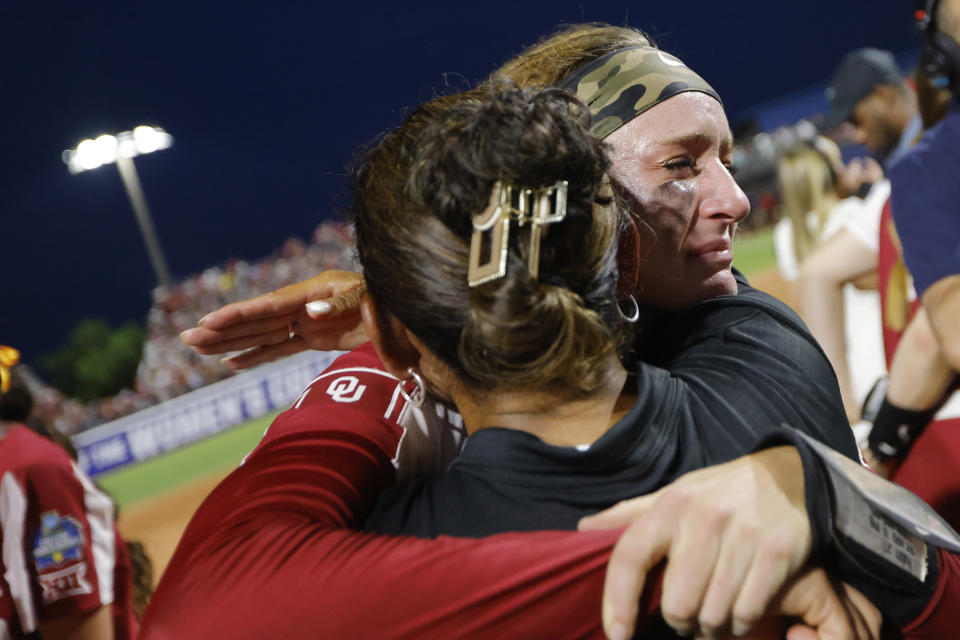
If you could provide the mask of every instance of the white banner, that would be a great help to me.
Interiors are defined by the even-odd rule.
[[[289,406],[315,377],[343,352],[307,351],[276,362],[266,364],[138,412],[77,434],[72,437],[80,465],[88,475],[92,476],[151,458],[220,432],[230,427]]]

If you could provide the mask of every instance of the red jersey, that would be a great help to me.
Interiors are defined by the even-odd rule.
[[[2,577],[0,581],[0,638],[22,638],[37,630],[40,622],[65,616],[92,612],[104,605],[112,605],[116,640],[136,638],[137,626],[132,604],[131,566],[125,545],[114,525],[113,503],[80,469],[60,446],[18,424],[0,438],[0,528],[2,532]]]
[[[620,532],[547,531],[500,534],[478,539],[441,536],[434,539],[392,537],[353,530],[383,487],[395,480],[397,466],[410,457],[403,447],[426,435],[396,422],[422,424],[405,414],[413,411],[397,393],[398,381],[385,372],[369,345],[338,359],[274,422],[255,451],[211,493],[192,519],[147,609],[140,637],[146,640],[228,638],[232,639],[342,637],[411,638],[506,638],[511,637],[604,638],[600,618],[602,589],[607,559]],[[657,620],[659,569],[649,578],[641,606],[640,628]],[[420,421],[441,411],[426,406]],[[930,629],[928,621],[917,621],[918,628]],[[940,609],[932,607],[930,621]]]

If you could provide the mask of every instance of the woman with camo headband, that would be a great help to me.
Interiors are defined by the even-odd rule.
[[[654,66],[617,58],[618,49],[647,43],[636,31],[590,26],[549,39],[520,58],[566,60],[581,57],[565,71],[596,62],[583,89],[600,94],[578,96],[592,106],[615,107],[599,121],[623,123],[606,136],[614,160],[610,173],[614,189],[641,223],[642,232],[627,224],[620,235],[621,294],[634,291],[649,316],[641,334],[657,339],[640,344],[640,356],[663,364],[665,369],[638,362],[637,383],[640,396],[626,419],[581,451],[577,447],[553,447],[514,429],[480,429],[467,446],[473,455],[453,462],[469,476],[473,466],[499,463],[509,465],[532,455],[545,465],[538,470],[520,465],[494,479],[501,502],[459,502],[459,513],[433,515],[448,519],[447,524],[420,518],[416,486],[411,495],[401,496],[412,508],[414,527],[470,527],[473,536],[494,530],[571,526],[590,507],[591,491],[604,491],[607,500],[617,499],[607,483],[626,481],[619,489],[651,490],[684,472],[748,452],[750,444],[783,420],[855,457],[851,436],[835,427],[843,419],[836,384],[830,385],[829,365],[794,315],[732,274],[730,241],[736,223],[746,212],[746,200],[727,171],[732,147],[727,121],[712,89],[691,82],[689,71],[675,59],[650,48],[643,50]],[[733,619],[739,625],[752,625],[786,576],[802,565],[809,554],[809,530],[785,528],[783,521],[765,520],[775,512],[754,506],[726,523],[743,534],[745,522],[757,537],[722,536],[725,525],[684,528],[685,545],[705,579],[697,585],[678,579],[664,583],[663,614],[675,628],[691,632],[699,624],[714,631]],[[259,448],[191,527],[167,574],[167,597],[178,583],[199,578],[197,550],[224,538],[222,515],[245,506],[223,504],[231,495],[250,495],[235,484],[284,463],[271,455],[282,443],[318,453],[314,441],[335,412],[350,417],[351,440],[367,427],[362,415],[375,422],[394,416],[399,400],[379,409],[364,405],[357,389],[373,389],[383,376],[359,366],[323,374],[292,410],[277,420]],[[342,341],[344,327],[355,331],[356,324],[342,319],[331,341],[329,333],[321,339],[300,305],[350,288],[355,284],[329,274],[271,297],[235,305],[206,317],[203,328],[184,337],[208,353],[258,345],[271,345],[233,363],[246,364],[308,346],[348,345]],[[416,556],[423,571],[418,580],[397,587],[429,589],[437,573],[444,573],[450,588],[436,592],[445,612],[469,605],[457,595],[460,580],[485,585],[475,565],[470,573],[451,563],[451,546],[462,540],[396,541]],[[498,581],[487,600],[491,609],[460,635],[476,635],[503,619],[523,625],[515,608],[501,608],[503,589],[517,590],[514,602],[533,603],[522,594],[523,587]],[[435,333],[429,324],[420,333],[413,331],[406,338],[411,346],[451,334],[469,324],[433,316],[441,323]],[[437,370],[395,367],[412,354],[402,344],[391,366],[406,380],[395,392],[409,394],[408,386]],[[331,403],[330,382],[349,372],[355,401],[348,407]],[[496,189],[485,195],[487,208],[474,215],[474,231],[487,232],[496,223]],[[787,564],[750,563],[755,554],[763,555],[772,534],[779,548],[791,548]],[[395,518],[389,499],[367,522],[373,528],[411,525]],[[537,553],[559,539],[532,533],[519,555]],[[606,621],[632,624],[629,590]],[[449,617],[415,608],[408,612],[422,625],[428,618],[434,626],[427,629],[441,629]],[[506,540],[498,536],[454,560],[467,562],[482,555],[481,548],[498,548]],[[479,254],[475,264],[501,270],[492,244]],[[635,81],[604,95],[610,79],[628,71]],[[373,318],[367,309],[367,325],[402,332],[402,325]],[[548,616],[572,625],[577,613],[561,607]],[[530,271],[533,244],[513,262]],[[457,491],[455,474],[452,486],[431,497],[446,503]],[[324,609],[323,621],[342,620],[346,609]],[[403,471],[403,448],[383,450]],[[653,78],[677,69],[679,85]],[[746,569],[733,577],[723,570],[731,560]],[[432,403],[422,416],[450,414]],[[679,310],[669,315],[652,314],[652,305]],[[388,581],[403,574],[394,558]],[[418,414],[413,402],[401,403],[408,416]],[[398,428],[408,444],[417,430]],[[248,540],[236,550],[265,548]],[[574,625],[548,635],[576,634]],[[534,224],[529,215],[517,215],[516,223]],[[375,547],[390,538],[362,538]],[[530,498],[537,494],[546,502],[540,509]],[[723,503],[733,497],[722,483]],[[557,594],[557,583],[551,581],[546,593]],[[510,485],[509,475],[530,485]],[[569,568],[570,555],[555,554]],[[570,474],[563,476],[552,472],[560,465]],[[711,301],[688,310],[684,308],[708,298]],[[379,615],[390,617],[377,599]],[[544,566],[524,559],[520,566]],[[651,484],[643,487],[634,483],[640,477]],[[656,98],[643,105],[642,93]],[[511,502],[533,508],[533,515]],[[587,547],[598,539],[584,537]],[[556,195],[548,196],[547,203],[556,203]],[[551,237],[551,224],[542,237]]]
[[[145,635],[151,638],[181,605],[173,599],[197,561],[212,551],[224,528],[241,526],[246,509],[218,518],[224,496],[243,495],[260,504],[260,490],[244,483],[305,424],[323,434],[321,423],[351,424],[353,412],[390,413],[392,405],[434,416],[443,407],[424,395],[454,401],[470,441],[447,471],[434,478],[389,489],[366,519],[368,530],[434,535],[478,536],[518,530],[575,528],[578,518],[662,484],[675,473],[700,465],[675,447],[683,441],[693,454],[695,433],[679,433],[668,408],[652,399],[671,390],[657,370],[641,371],[648,380],[627,382],[627,372],[618,357],[628,323],[617,299],[617,231],[633,225],[610,188],[609,163],[601,142],[590,133],[590,112],[569,93],[558,89],[521,91],[510,83],[430,101],[362,157],[352,176],[357,246],[369,293],[362,303],[366,330],[388,372],[417,383],[398,387],[359,359],[372,349],[361,348],[309,388],[295,406],[272,425],[267,438],[196,517],[208,525],[192,525],[164,577],[145,625]],[[308,475],[311,491],[331,492],[324,478],[341,477],[345,450],[323,471]],[[419,431],[404,433],[405,446],[390,455],[405,467]],[[652,637],[671,637],[660,616],[651,616],[645,629]],[[816,571],[802,576],[832,594],[824,575]],[[590,621],[580,621],[565,631],[577,636],[590,633]],[[288,475],[287,464],[278,458],[267,467],[280,477]],[[296,442],[299,457],[315,447]],[[664,431],[648,424],[651,419],[665,421]],[[325,626],[325,632],[337,636],[338,626]],[[352,395],[339,391],[350,380]],[[315,465],[323,453],[306,457]],[[636,387],[644,397],[635,403]]]

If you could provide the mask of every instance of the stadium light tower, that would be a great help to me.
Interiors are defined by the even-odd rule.
[[[105,164],[116,163],[118,169],[141,231],[159,284],[169,287],[172,282],[165,258],[159,243],[138,175],[133,162],[133,157],[168,148],[172,145],[173,137],[160,127],[138,126],[131,131],[124,131],[114,135],[105,134],[93,139],[82,140],[76,148],[63,151],[62,158],[73,174],[97,168]]]

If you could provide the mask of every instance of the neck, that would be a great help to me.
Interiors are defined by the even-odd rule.
[[[471,434],[483,428],[494,427],[513,429],[530,433],[548,444],[559,446],[574,446],[593,443],[630,409],[633,403],[631,397],[620,397],[627,374],[616,357],[612,355],[608,374],[598,389],[584,396],[568,389],[554,391],[526,390],[489,393],[480,397],[464,392],[454,393],[454,400],[462,414],[467,432]]]
[[[896,122],[899,128],[900,134],[897,139],[893,144],[894,149],[899,143],[901,137],[915,117],[918,111],[916,96],[913,91],[903,91],[900,96],[895,114]]]

